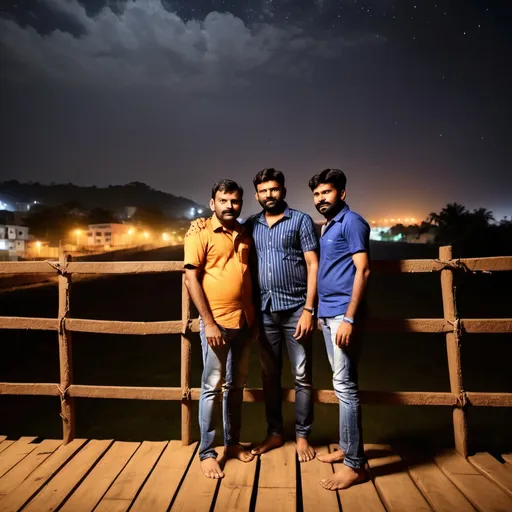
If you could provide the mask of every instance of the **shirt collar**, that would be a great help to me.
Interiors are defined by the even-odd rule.
[[[345,205],[332,220],[335,222],[340,222],[348,211],[350,211],[348,204],[345,204]]]
[[[321,235],[323,236],[324,233],[336,222],[341,222],[343,218],[350,209],[347,203],[345,205],[335,217],[329,221],[328,221],[322,226]]]

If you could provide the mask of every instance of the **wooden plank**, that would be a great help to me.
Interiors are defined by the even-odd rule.
[[[434,460],[445,474],[459,489],[472,504],[475,508],[481,512],[509,512],[512,508],[512,499],[500,488],[494,484],[478,471],[472,464],[452,450],[448,450],[435,456]]]
[[[95,510],[95,512],[116,511],[126,511],[132,503],[136,495],[159,458],[166,446],[168,442],[154,442],[144,441],[102,499]]]
[[[12,383],[0,382],[0,395],[31,395],[54,396],[59,396],[58,384],[52,383]]]
[[[62,445],[62,440],[43,440],[40,444],[36,445],[36,448],[12,469],[0,479],[0,499],[12,491],[19,485],[56,450]]]
[[[433,510],[437,512],[474,512],[475,509],[459,490],[446,476],[433,461],[428,457],[420,458],[412,455],[406,457],[409,474]]]
[[[130,274],[149,273],[172,272],[180,272],[184,271],[183,261],[143,261],[139,262],[72,262],[68,264],[67,269],[68,272],[79,274]]]
[[[405,463],[399,455],[394,454],[389,446],[385,445],[368,445],[368,449],[374,454],[379,453],[379,457],[369,459],[370,472],[376,488],[386,508],[390,512],[408,512],[413,510],[416,512],[432,510],[408,474]]]
[[[339,507],[336,492],[327,491],[321,487],[320,480],[333,476],[333,465],[321,462],[316,458],[311,461],[299,464],[300,470],[302,493],[303,508],[304,512],[317,512],[320,508],[321,512],[339,511]],[[317,452],[322,453],[329,451],[328,446],[315,448]]]
[[[502,458],[504,459],[507,464],[512,464],[512,453],[504,453],[506,454],[502,454]]]
[[[288,442],[282,447],[271,451],[260,456],[260,471],[256,504],[256,511],[263,512],[270,510],[282,512],[296,512],[296,458],[295,443]]]
[[[76,385],[75,385],[71,385],[68,391],[68,395],[73,397],[94,398],[132,399],[151,400],[180,400],[182,393],[181,388],[175,387],[170,388],[163,387],[119,386]]]
[[[186,326],[190,321],[191,312],[190,307],[190,298],[185,281],[185,274],[182,277],[182,321],[183,325],[182,329],[183,333],[181,337],[181,369],[180,380],[182,391],[182,396],[184,399],[181,403],[181,437],[183,445],[189,445],[191,442],[191,419],[192,405],[189,394],[191,383],[191,359],[192,345],[190,337],[187,332]]]
[[[36,448],[37,444],[31,444],[37,437],[22,437],[17,441],[15,442],[5,450],[2,453],[0,460],[0,478],[4,475],[13,467],[17,464],[31,452]]]
[[[455,302],[454,289],[454,279],[453,270],[447,269],[441,271],[441,280],[442,298],[444,317],[446,321],[454,324],[454,330],[446,334],[446,344],[447,350],[450,390],[454,395],[461,396],[464,390],[463,384],[459,332],[456,321],[457,314]],[[467,420],[465,408],[459,407],[455,407],[452,412],[454,433],[455,448],[460,455],[467,458]],[[439,260],[446,261],[452,259],[452,246],[444,246],[439,248]]]
[[[221,482],[219,492],[215,504],[215,511],[220,512],[228,511],[237,512],[249,512],[255,477],[257,465],[257,456],[250,463],[244,463],[235,459],[231,459],[227,460],[224,470],[225,475]]]
[[[469,401],[472,406],[500,407],[512,407],[512,393],[495,393],[473,392],[468,392],[467,397]]]
[[[24,505],[45,485],[47,481],[53,477],[82,446],[86,443],[86,439],[76,439],[67,445],[62,445],[48,458],[38,467],[19,485],[11,492],[6,495],[0,502],[0,512],[14,512],[20,509]]]
[[[477,470],[501,488],[505,492],[512,497],[512,469],[508,468],[506,464],[501,463],[491,455],[488,453],[482,452],[469,457],[468,459],[470,463],[477,468]]]
[[[0,444],[0,453],[1,453],[12,445],[16,441],[10,440],[5,440],[1,443]]]
[[[115,479],[116,479],[140,445],[138,442],[121,442],[119,441],[114,443],[77,489],[65,503],[59,512],[88,512],[94,509]]]
[[[7,439],[7,436],[5,435],[0,435],[0,443],[4,442],[3,441]]]
[[[0,317],[0,329],[34,330],[58,330],[58,319],[50,318],[21,317],[20,317]]]
[[[142,490],[135,501],[129,512],[143,512],[147,511],[156,512],[166,512],[169,507],[178,487],[184,476],[193,455],[197,447],[197,443],[184,447],[181,441],[173,440],[168,445],[149,477]],[[70,512],[75,512],[70,509]]]
[[[57,274],[57,269],[45,261],[35,261],[33,262],[0,262],[0,274],[33,274],[38,273],[53,274]],[[51,263],[54,265],[58,265],[58,261],[52,261]]]
[[[220,485],[220,479],[210,479],[205,477],[201,471],[199,458],[197,454],[193,460],[171,508],[172,512],[209,512],[211,508],[217,487]],[[219,462],[222,468],[224,461],[223,456],[224,448],[216,448]]]
[[[59,359],[60,383],[60,397],[62,426],[63,430],[63,440],[64,444],[68,444],[75,436],[75,408],[74,399],[66,393],[73,380],[72,355],[72,337],[65,327],[65,320],[69,315],[70,311],[71,279],[71,275],[67,273],[63,273],[58,275],[58,318],[60,327],[58,331]],[[61,268],[66,268],[71,257],[62,253],[60,256],[59,261]]]
[[[67,319],[65,325],[68,330],[74,332],[80,332],[110,334],[150,335],[173,334],[181,334],[183,327],[182,321],[173,321],[139,322],[104,320],[74,319]]]
[[[85,476],[89,472],[91,468],[102,456],[106,452],[113,441],[111,440],[91,440],[87,444],[66,466],[64,470],[60,472],[45,485],[23,510],[27,512],[39,512],[45,510],[56,510],[77,485]]]
[[[385,509],[374,485],[373,481],[369,480],[369,481],[338,492],[343,512],[359,512],[363,511],[368,512],[385,512]],[[330,451],[340,450],[338,444],[330,445]],[[336,471],[340,464],[333,464],[332,466],[334,471]],[[367,456],[370,455],[365,446],[365,451],[367,452]]]

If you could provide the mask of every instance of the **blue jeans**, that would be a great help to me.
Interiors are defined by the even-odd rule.
[[[199,423],[201,437],[199,451],[200,460],[217,457],[214,447],[216,424],[221,395],[223,394],[222,406],[224,437],[224,444],[228,446],[238,444],[240,440],[241,422],[241,412],[243,393],[249,366],[251,332],[246,323],[241,329],[227,329],[219,326],[226,344],[220,347],[210,347],[206,339],[204,325],[201,319],[200,326],[200,335],[202,348],[203,364],[202,384],[199,405]]]
[[[320,319],[328,357],[333,373],[333,386],[335,394],[339,401],[339,412],[340,448],[345,453],[344,464],[354,469],[363,468],[366,462],[363,444],[360,400],[359,399],[357,366],[358,362],[358,353],[357,339],[351,341],[351,345],[347,348],[341,348],[336,345],[336,333],[343,319],[344,315]]]
[[[269,435],[276,434],[282,435],[283,428],[281,380],[282,368],[282,346],[286,343],[295,383],[295,398],[296,436],[306,438],[310,434],[313,416],[311,348],[311,337],[297,341],[293,336],[299,319],[302,313],[302,306],[298,309],[278,312],[262,312],[262,323],[260,331],[260,354],[262,370],[263,389]]]

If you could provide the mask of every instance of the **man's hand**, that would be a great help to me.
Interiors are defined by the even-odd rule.
[[[314,330],[314,319],[313,315],[309,312],[303,310],[302,314],[297,324],[296,330],[293,336],[297,340],[305,338]]]
[[[341,348],[348,347],[352,337],[353,329],[353,325],[347,322],[342,321],[336,333],[336,342],[337,346]]]
[[[222,334],[217,324],[213,323],[214,324],[205,325],[205,336],[209,345],[213,348],[218,347],[225,345],[225,341],[222,336]]]
[[[198,218],[193,221],[192,221],[188,230],[185,235],[185,237],[195,234],[205,229],[206,225],[206,219],[204,218]]]

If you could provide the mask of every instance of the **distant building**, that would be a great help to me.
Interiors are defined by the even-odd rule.
[[[8,251],[9,256],[17,256],[24,257],[27,244],[29,237],[29,228],[25,226],[15,225],[0,225],[0,250]]]
[[[92,224],[88,226],[87,241],[88,239],[88,246],[125,246],[133,243],[132,237],[133,229],[128,225],[116,223],[107,223],[103,224]]]

